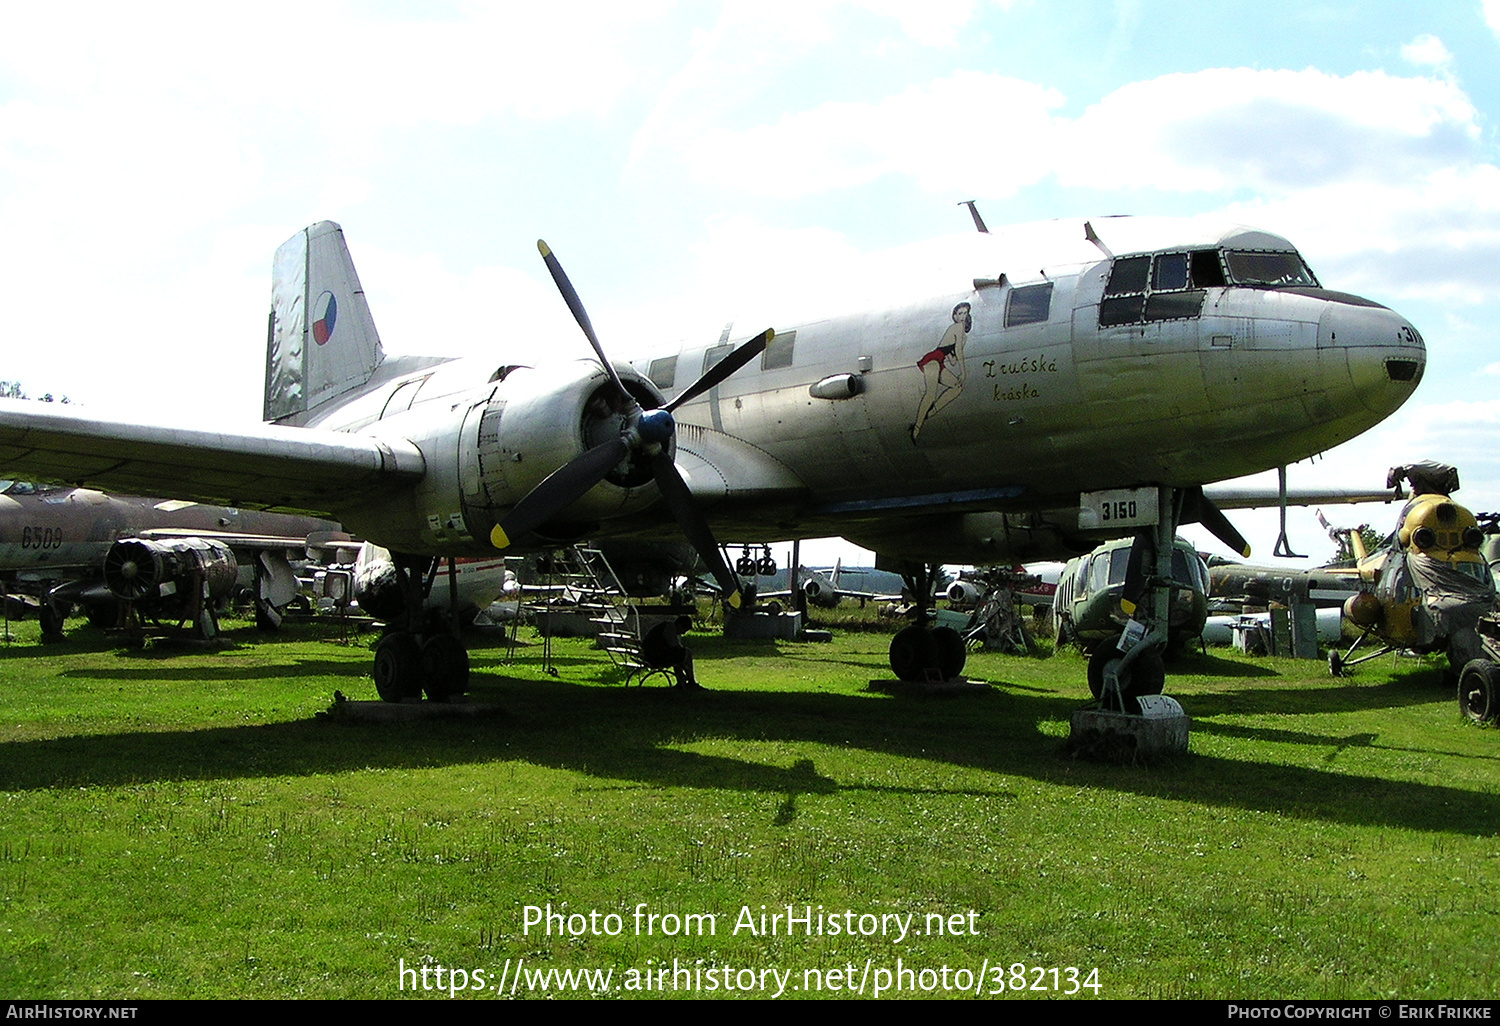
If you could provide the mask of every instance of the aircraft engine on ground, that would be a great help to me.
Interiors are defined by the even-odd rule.
[[[984,591],[973,583],[965,580],[961,580],[951,583],[946,592],[946,596],[952,606],[956,608],[973,608],[984,596]]]
[[[399,621],[405,616],[405,605],[395,563],[387,559],[378,559],[363,563],[356,570],[354,580],[354,598],[363,612],[386,623]]]
[[[238,564],[231,550],[220,542],[199,538],[167,540],[128,539],[116,542],[106,555],[103,571],[106,584],[115,597],[147,609],[170,613],[195,608],[200,600],[216,601],[232,594],[237,582]]]

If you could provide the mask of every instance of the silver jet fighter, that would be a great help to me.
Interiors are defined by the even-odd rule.
[[[0,403],[0,471],[266,508],[326,513],[398,555],[413,611],[432,559],[549,547],[574,537],[661,536],[677,522],[733,601],[738,585],[714,542],[714,531],[738,538],[849,537],[891,560],[1032,560],[1086,551],[1099,538],[1128,534],[1166,554],[1178,523],[1199,520],[1238,550],[1246,546],[1201,486],[1297,461],[1358,435],[1397,409],[1419,383],[1426,358],[1421,337],[1408,321],[1377,303],[1324,288],[1286,238],[1223,223],[1117,218],[1053,223],[954,239],[970,266],[945,295],[736,339],[724,336],[617,364],[608,358],[555,254],[539,248],[593,353],[566,336],[517,340],[489,363],[385,356],[339,226],[324,221],[297,234],[276,253],[264,425],[196,431],[98,419],[21,402]],[[466,658],[457,639],[413,627],[389,633],[375,656],[381,695],[441,694]],[[1169,591],[1146,582],[1136,599],[1148,628],[1139,648],[1160,644],[1151,619]],[[903,665],[937,666],[922,626],[902,644]],[[1112,673],[1128,679],[1131,652]]]

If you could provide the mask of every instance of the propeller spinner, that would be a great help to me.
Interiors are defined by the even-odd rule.
[[[491,540],[497,549],[505,549],[582,497],[633,452],[647,458],[656,484],[674,518],[722,588],[727,603],[736,609],[740,604],[739,582],[727,565],[707,521],[677,469],[667,445],[675,431],[673,411],[727,379],[761,353],[775,335],[771,329],[744,343],[662,408],[645,411],[626,388],[604,352],[578,294],[546,242],[538,240],[538,248],[562,296],[593,349],[623,402],[625,416],[619,435],[589,449],[548,476],[529,493],[492,529]]]

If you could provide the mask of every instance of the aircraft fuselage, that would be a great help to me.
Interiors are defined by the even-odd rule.
[[[1245,227],[1123,220],[1099,223],[1113,256],[1083,244],[1082,222],[1058,222],[1057,232],[1074,234],[1075,251],[1058,262],[1032,261],[999,243],[972,283],[937,298],[777,329],[777,337],[759,359],[677,411],[676,463],[721,532],[739,539],[845,535],[879,550],[941,558],[1052,558],[1081,543],[1075,515],[1081,491],[1152,484],[1190,487],[1266,470],[1308,457],[1356,436],[1395,411],[1419,383],[1426,358],[1421,336],[1406,319],[1377,303],[1322,288],[1287,239]],[[595,363],[571,362],[496,370],[482,389],[455,389],[456,369],[425,368],[306,423],[401,437],[422,449],[428,471],[417,491],[376,509],[339,511],[351,528],[411,552],[485,552],[495,519],[553,470],[619,427],[596,407],[606,378]],[[573,506],[554,531],[650,533],[661,525],[650,479],[625,466]],[[704,373],[740,339],[644,355],[619,369],[646,409]],[[451,449],[455,422],[460,423],[457,461]]]

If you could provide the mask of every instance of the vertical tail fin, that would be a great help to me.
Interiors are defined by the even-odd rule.
[[[301,230],[278,249],[273,262],[273,299],[268,332],[264,420],[283,421],[309,411],[325,401],[366,383],[383,359],[383,350],[340,226],[325,220]]]

